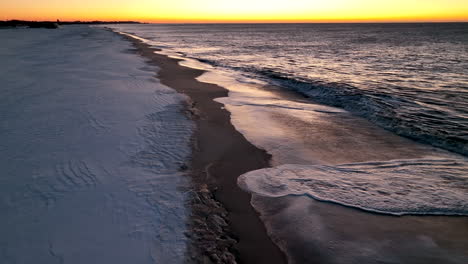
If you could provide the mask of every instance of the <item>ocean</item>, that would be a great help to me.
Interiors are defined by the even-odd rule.
[[[345,109],[397,134],[468,156],[468,23],[415,23],[411,24],[264,24],[154,25],[119,25],[117,29],[137,35],[150,41],[154,46],[184,58],[190,58],[235,73],[238,80],[248,81],[257,80],[301,93],[312,101]]]

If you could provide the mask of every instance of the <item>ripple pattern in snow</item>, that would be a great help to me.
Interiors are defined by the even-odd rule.
[[[64,26],[57,30],[39,29],[0,29],[0,48],[0,211],[0,263],[110,263],[114,264],[185,263],[186,237],[188,210],[186,203],[189,194],[190,182],[185,172],[181,170],[191,153],[190,141],[194,125],[183,112],[186,97],[159,83],[154,76],[157,68],[148,66],[143,59],[133,52],[131,44],[112,32],[86,26]]]

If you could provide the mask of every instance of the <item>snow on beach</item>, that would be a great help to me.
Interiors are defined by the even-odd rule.
[[[190,154],[190,141],[193,125],[181,111],[184,97],[173,90],[158,83],[154,76],[154,68],[147,66],[142,59],[130,51],[130,44],[114,33],[85,26],[67,26],[56,30],[38,29],[1,29],[0,62],[0,166],[2,172],[0,183],[0,263],[184,263],[186,219],[188,212],[184,205],[186,196],[183,189],[188,187],[188,180],[180,169]]]

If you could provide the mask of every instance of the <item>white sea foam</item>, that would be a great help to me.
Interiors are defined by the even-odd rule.
[[[286,165],[249,172],[239,177],[238,182],[241,187],[255,194],[270,197],[280,197],[290,195],[307,195],[321,201],[332,202],[369,211],[396,215],[411,214],[429,214],[468,215],[468,176],[466,172],[468,162],[459,160],[423,159],[415,159],[411,160],[398,160],[382,162],[357,163],[333,166],[319,165]]]

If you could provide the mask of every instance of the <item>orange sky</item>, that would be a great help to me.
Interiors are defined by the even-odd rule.
[[[147,22],[350,22],[437,21],[468,21],[468,0],[197,0],[98,0],[0,0],[0,20],[13,19],[42,20],[133,20]]]

